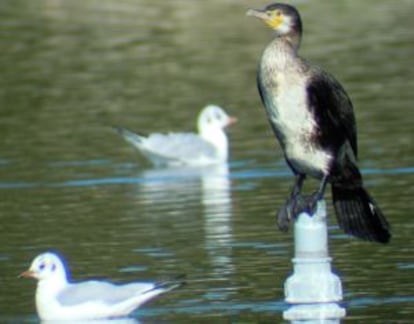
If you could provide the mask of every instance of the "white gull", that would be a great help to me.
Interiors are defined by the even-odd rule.
[[[200,112],[197,123],[198,133],[153,133],[146,136],[139,135],[124,128],[118,127],[114,129],[151,161],[155,166],[177,166],[184,165],[199,166],[224,163],[228,160],[228,139],[224,129],[237,121],[237,119],[228,115],[221,107],[214,105],[208,105]]]
[[[113,318],[126,316],[143,304],[156,296],[176,288],[183,283],[178,281],[160,282],[136,282],[125,284],[114,284],[107,281],[95,280],[85,281],[77,283],[72,283],[68,281],[67,271],[64,264],[58,255],[50,252],[46,252],[37,256],[33,261],[29,269],[21,274],[22,277],[28,277],[37,279],[38,281],[36,292],[36,306],[37,312],[41,320],[87,320]]]

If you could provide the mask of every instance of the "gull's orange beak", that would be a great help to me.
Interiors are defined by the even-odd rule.
[[[238,119],[235,117],[230,116],[227,124],[226,127],[228,127],[238,122]]]
[[[27,270],[23,272],[19,275],[19,278],[36,278],[36,273],[31,270]]]

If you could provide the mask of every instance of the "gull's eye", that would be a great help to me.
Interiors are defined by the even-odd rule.
[[[52,264],[51,270],[53,273],[56,269],[56,265],[54,264]]]
[[[39,266],[39,270],[41,270],[41,271],[45,269],[46,266],[45,263],[41,263]]]

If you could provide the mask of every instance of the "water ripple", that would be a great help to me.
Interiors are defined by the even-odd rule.
[[[189,178],[193,178],[201,175],[190,172],[186,175],[182,170],[175,176],[173,168],[166,176],[144,177],[112,177],[98,178],[76,179],[67,180],[53,183],[43,182],[24,182],[16,181],[0,182],[0,189],[23,189],[43,186],[52,187],[80,187],[106,185],[133,184],[156,182],[164,182],[169,181],[173,182]],[[238,180],[251,179],[276,178],[282,178],[292,176],[292,173],[287,169],[278,170],[260,169],[249,169],[251,170],[234,171],[230,173],[229,178]],[[414,174],[414,167],[403,167],[399,168],[384,169],[378,168],[369,168],[361,170],[362,174],[371,175],[391,175]],[[57,162],[53,165],[58,166],[66,166],[70,165],[81,166],[88,166],[98,164],[107,164],[106,160],[93,160],[84,162],[78,161],[65,163],[61,164]],[[239,185],[239,189],[243,189],[243,185]],[[251,189],[250,185],[247,189]]]

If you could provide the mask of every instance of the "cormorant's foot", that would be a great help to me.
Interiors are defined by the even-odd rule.
[[[281,208],[277,214],[277,224],[279,229],[283,232],[288,232],[289,224],[292,219],[295,219],[298,214],[304,210],[305,206],[304,204],[305,202],[303,198],[300,194],[292,196],[286,201],[285,205]]]
[[[302,212],[305,212],[312,216],[313,215],[316,213],[317,208],[317,204],[320,198],[318,192],[314,192],[314,193],[308,196],[303,197],[303,207]]]
[[[292,217],[291,210],[288,205],[288,203],[287,203],[278,211],[277,216],[277,225],[280,231],[285,232],[287,232],[289,228],[289,224]]]

